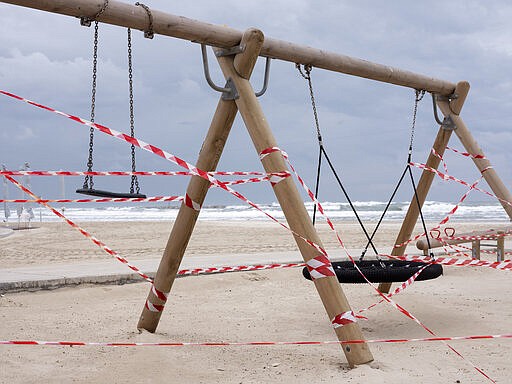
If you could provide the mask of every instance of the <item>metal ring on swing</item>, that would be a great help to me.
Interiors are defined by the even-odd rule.
[[[415,280],[418,281],[423,281],[437,278],[443,274],[443,270],[442,265],[433,263],[428,266],[426,263],[401,260],[364,260],[354,262],[363,274],[356,269],[352,261],[331,262],[337,278],[340,283],[351,283],[356,284],[361,283],[365,283],[366,281],[363,275],[372,283],[383,283],[402,282],[406,281],[423,268],[424,268]],[[302,273],[306,279],[311,280],[311,276],[307,267],[304,267]]]

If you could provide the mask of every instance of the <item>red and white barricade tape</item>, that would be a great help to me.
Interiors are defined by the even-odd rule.
[[[452,181],[465,186],[470,187],[471,185],[467,182],[442,172],[438,170],[428,166],[422,163],[417,163],[411,162],[410,165],[415,167],[421,169],[428,171],[435,174],[442,179],[446,181]],[[498,197],[492,193],[486,190],[474,186],[475,191],[477,191],[494,198],[505,204],[512,206],[512,202],[502,199]],[[485,171],[485,170],[481,172],[483,173]]]
[[[393,292],[386,295],[389,298],[396,295],[404,290],[408,287],[414,282],[424,269],[425,269],[432,263],[428,263],[428,264],[419,269],[417,272],[406,281],[396,288]],[[378,302],[373,304],[366,308],[357,311],[358,314],[369,310],[380,304],[386,300],[382,299]]]
[[[190,176],[195,175],[191,172],[181,171],[87,171],[83,172],[75,171],[22,171],[0,170],[0,176],[4,175],[15,176],[85,176],[130,176],[134,175],[139,176]],[[269,180],[264,178],[273,176],[280,177],[288,177],[290,172],[275,172],[267,174],[263,172],[251,171],[210,171],[207,173],[213,176],[263,176],[263,178],[257,180]]]
[[[381,292],[375,285],[371,283],[357,265],[355,261],[349,253],[344,244],[337,230],[335,229],[333,224],[325,213],[320,203],[316,198],[313,193],[296,172],[293,166],[290,162],[286,153],[277,147],[267,148],[261,152],[260,157],[262,159],[271,153],[279,151],[288,162],[291,169],[295,174],[299,182],[313,202],[317,205],[318,210],[323,216],[335,234],[341,247],[343,248],[347,256],[364,279],[374,290],[381,298],[407,317],[415,322],[433,336],[437,336],[435,333],[407,310],[394,301],[389,297]],[[462,354],[453,348],[452,346],[445,342],[446,346],[454,353],[473,367],[477,371],[492,382],[496,382],[473,363],[465,358]]]
[[[263,270],[272,269],[280,269],[287,268],[302,267],[306,265],[303,263],[287,263],[283,264],[274,263],[270,264],[246,265],[235,266],[231,266],[213,267],[205,268],[185,269],[177,271],[177,275],[181,276],[188,275],[210,274],[231,272],[250,271]]]
[[[242,265],[236,266],[207,267],[203,268],[183,269],[177,271],[177,276],[190,276],[208,274],[212,274],[234,272],[242,272],[289,268],[302,267],[306,265],[303,263],[288,263],[282,264],[274,263],[272,264]],[[168,293],[156,290],[153,284],[152,289],[153,294],[163,302],[159,304],[150,302],[148,298],[145,304],[147,309],[153,312],[159,312],[163,311],[165,302],[166,302]]]
[[[285,224],[281,222],[262,209],[256,204],[238,192],[225,185],[207,172],[200,169],[180,158],[157,147],[129,135],[109,128],[100,124],[94,123],[85,119],[59,111],[53,108],[40,104],[3,90],[0,90],[0,94],[4,95],[37,107],[62,116],[81,124],[95,129],[101,132],[145,150],[154,154],[188,170],[192,175],[200,177],[208,181],[212,184],[226,191],[261,212],[270,219],[289,231],[306,242],[321,253],[326,255],[326,251],[321,247],[297,233],[293,231]]]
[[[156,288],[153,283],[151,290],[152,293],[160,300],[161,300],[161,304],[156,304],[149,301],[149,297],[146,301],[145,306],[149,311],[154,312],[159,312],[163,311],[166,302],[168,298],[169,292],[164,292],[157,289]]]
[[[486,267],[498,270],[507,271],[512,270],[512,260],[507,260],[499,262],[492,262],[483,260],[473,259],[447,258],[449,257],[436,257],[434,260],[428,256],[413,255],[401,256],[397,256],[382,254],[379,256],[384,256],[393,259],[411,261],[415,261],[439,264],[451,266],[461,266],[482,267]]]
[[[306,265],[310,274],[312,280],[316,280],[322,278],[332,276],[336,276],[335,272],[331,263],[327,256],[323,255],[320,255],[314,258],[313,258],[306,262]]]
[[[138,274],[145,280],[152,283],[153,280],[136,267],[128,262],[129,261],[122,257],[99,240],[88,232],[69,219],[60,212],[52,207],[46,203],[42,202],[42,200],[31,191],[27,188],[19,183],[14,179],[10,176],[4,174],[4,177],[24,192],[31,196],[36,200],[39,200],[39,204],[42,204],[56,215],[64,220],[72,227],[78,231],[87,238],[91,240],[95,244],[107,253],[112,256]]]
[[[463,195],[458,202],[448,213],[439,223],[438,225],[430,230],[430,232],[439,231],[440,228],[449,221],[451,217],[458,209],[468,196],[470,192],[476,189],[476,185],[480,182],[482,178],[477,179],[472,185],[466,184],[469,188]],[[409,244],[416,241],[422,237],[426,236],[426,233],[421,233],[410,239],[400,244],[397,244],[393,247],[400,248]]]
[[[487,159],[484,155],[480,154],[473,154],[461,151],[447,146],[446,149],[463,156],[465,157],[469,157],[475,159]]]
[[[78,117],[64,113],[5,91],[0,90],[0,93],[35,106],[63,116],[84,125],[88,126],[150,152],[188,170],[194,175],[201,177],[213,184],[223,189],[261,212],[275,222],[295,235],[326,256],[328,255],[325,250],[317,244],[295,232],[266,212],[254,203],[238,192],[233,190],[228,186],[224,185],[212,176],[181,159],[159,148],[135,138],[102,125],[94,123]],[[409,312],[379,291],[364,275],[359,269],[351,256],[346,249],[341,238],[328,218],[326,219],[334,232],[340,244],[356,267],[367,282],[378,294],[390,304],[405,315],[416,322],[432,335],[435,336],[433,332]],[[322,207],[297,173],[292,169],[298,178],[299,181],[312,199],[316,203],[320,213],[326,217]],[[266,155],[265,152],[282,151],[278,148],[270,148],[261,152],[261,156]],[[473,364],[470,364],[486,377],[492,381],[488,376]],[[446,345],[455,353],[462,358],[464,357],[451,347],[452,346]]]
[[[500,334],[496,335],[476,335],[464,336],[440,337],[385,339],[352,340],[342,341],[337,340],[327,341],[263,341],[241,342],[92,342],[70,341],[49,341],[27,340],[0,340],[0,345],[33,346],[70,346],[115,347],[214,347],[237,346],[273,346],[296,345],[316,345],[339,344],[343,345],[373,343],[401,343],[434,342],[459,341],[501,339],[512,339],[512,334]]]
[[[340,314],[336,316],[331,320],[332,326],[336,329],[344,326],[349,324],[357,322],[357,319],[361,319],[368,320],[367,318],[363,316],[357,315],[352,311],[348,311]]]
[[[4,171],[0,170],[0,176],[4,175],[15,176],[130,176],[134,175],[139,176],[191,176],[192,173],[184,171],[134,171],[83,171],[85,172],[77,171],[16,171],[6,170]]]
[[[4,202],[9,203],[99,203],[114,202],[118,203],[125,202],[163,202],[184,201],[184,196],[152,196],[154,197],[140,198],[109,198],[87,199],[21,199],[0,199],[0,203]]]

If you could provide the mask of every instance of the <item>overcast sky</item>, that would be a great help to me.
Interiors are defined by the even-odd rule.
[[[147,6],[169,13],[244,30],[249,27],[258,27],[268,36],[396,67],[454,82],[468,80],[471,90],[461,116],[508,187],[512,186],[511,122],[512,89],[512,4],[506,0],[398,1],[290,1],[278,0],[254,2],[193,0],[184,2],[145,0]],[[353,200],[387,200],[406,163],[414,100],[414,90],[316,69],[312,73],[324,143]],[[93,28],[80,27],[78,19],[0,3],[0,88],[69,113],[89,119]],[[207,86],[203,75],[199,45],[158,35],[152,40],[144,39],[140,31],[133,31],[135,111],[136,136],[194,164],[220,95]],[[17,170],[25,161],[35,170],[85,170],[88,145],[88,128],[0,95],[0,163]],[[287,151],[300,174],[313,187],[318,149],[307,84],[291,63],[273,60],[269,90],[260,100],[280,147]],[[128,84],[125,29],[101,24],[100,33],[96,122],[129,133]],[[219,167],[223,170],[259,170],[263,169],[239,117],[235,123]],[[130,170],[130,147],[115,139],[96,133],[94,170]],[[428,94],[420,104],[414,144],[414,161],[424,162],[438,129],[433,118],[431,100]],[[150,177],[140,179],[142,191],[149,195],[181,195],[186,187],[186,178]],[[448,155],[449,173],[471,182],[479,177],[471,161]],[[60,180],[56,178],[33,178],[32,185],[35,192],[46,198],[61,198]],[[181,170],[162,159],[138,149],[137,154],[138,170]],[[436,180],[429,199],[456,202],[466,190]],[[345,201],[324,168],[320,200]],[[271,202],[275,200],[268,186],[238,188],[256,202]],[[97,189],[129,190],[129,178],[95,178]],[[206,204],[239,202],[217,190],[207,199]],[[66,178],[66,197],[76,196],[73,191],[82,184],[81,178]],[[264,60],[260,60],[252,81],[255,88],[261,88]],[[224,83],[215,61],[210,57],[212,76],[218,84]],[[406,184],[397,199],[410,200],[411,188]],[[451,146],[463,149],[454,134]],[[20,195],[11,187],[11,197]],[[484,196],[476,195],[476,200],[486,200]]]

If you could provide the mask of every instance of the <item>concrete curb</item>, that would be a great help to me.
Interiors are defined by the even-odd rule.
[[[78,262],[67,264],[51,264],[44,266],[30,266],[15,268],[0,269],[0,294],[21,292],[26,291],[51,290],[64,287],[71,287],[86,284],[104,284],[119,285],[145,281],[137,274],[129,271],[126,266],[113,260],[104,261]],[[278,263],[302,263],[300,252],[288,251],[290,252],[280,252],[257,254],[196,255],[187,256],[183,259],[181,269],[245,265],[252,265]],[[141,269],[144,273],[153,278],[157,270],[160,259],[131,260],[131,263]],[[198,275],[184,275],[178,277],[193,276]]]
[[[26,291],[33,292],[41,290],[52,290],[65,287],[70,287],[87,284],[108,285],[122,285],[130,283],[135,283],[145,281],[137,274],[113,274],[115,275],[92,276],[87,276],[71,278],[50,279],[22,281],[0,282],[0,294],[10,293],[14,293]],[[149,276],[153,278],[155,274],[149,274]]]

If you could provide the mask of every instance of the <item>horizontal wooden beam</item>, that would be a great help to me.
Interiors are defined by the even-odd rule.
[[[455,87],[454,83],[422,75],[396,68],[306,46],[266,37],[260,55],[290,62],[304,64],[323,69],[383,82],[445,95],[453,94]],[[225,26],[215,25],[183,17],[165,13],[157,10],[151,10],[153,18],[153,32],[157,34],[178,38],[217,47],[226,48],[238,45],[241,40],[242,32]],[[103,6],[104,0],[0,0],[0,2],[76,17],[94,17]],[[97,20],[104,23],[141,30],[148,30],[149,18],[147,13],[142,7],[124,3],[119,1],[110,0],[107,8]]]

